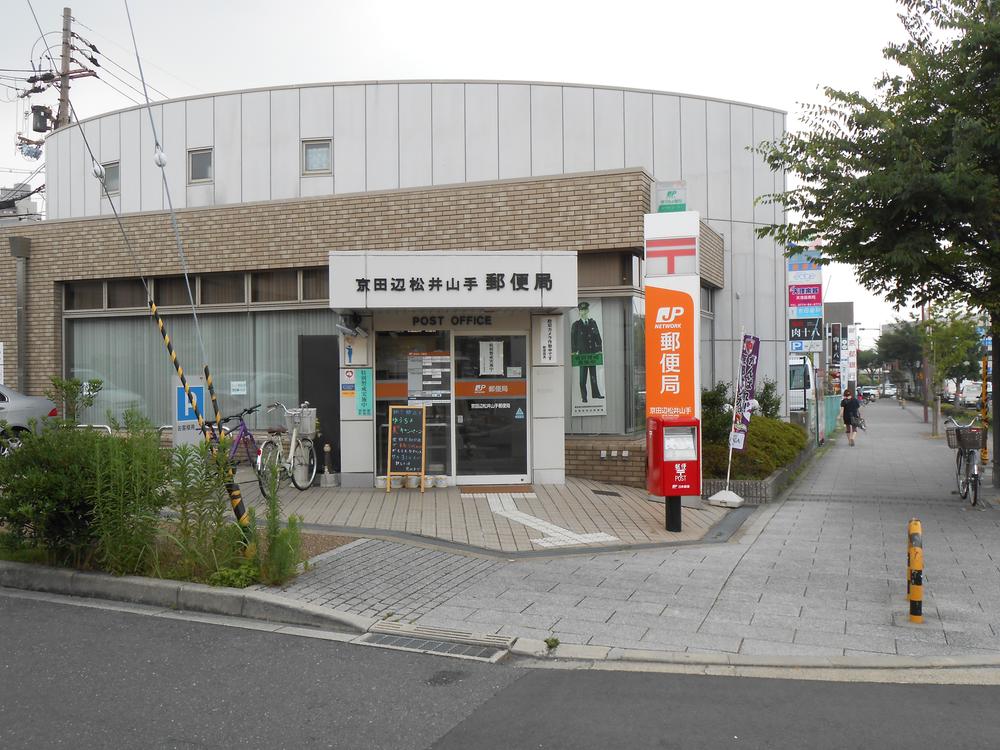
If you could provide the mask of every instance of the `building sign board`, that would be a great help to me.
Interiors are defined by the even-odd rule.
[[[656,277],[676,275],[699,275],[699,238],[700,234],[699,213],[691,211],[677,213],[649,214],[644,217],[645,273],[646,277]]]
[[[373,403],[374,399],[373,384],[373,372],[371,368],[359,368],[355,370],[356,389],[355,390],[355,410],[356,416],[363,417],[368,417],[372,416]]]
[[[330,307],[343,310],[381,309],[470,308],[479,310],[494,308],[567,308],[577,303],[577,264],[575,252],[462,251],[458,252],[335,251],[330,253]]]
[[[821,318],[823,315],[823,305],[803,305],[789,307],[788,317],[792,318]]]

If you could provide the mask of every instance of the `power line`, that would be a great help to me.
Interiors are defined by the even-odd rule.
[[[196,93],[200,93],[200,88],[178,77],[169,70],[153,62],[147,58],[143,57],[140,61],[160,71],[186,86]],[[74,17],[73,20],[80,26],[98,36],[129,55],[133,55],[133,50],[122,45],[116,42],[112,39],[80,21]]]
[[[95,72],[95,76],[99,78],[105,74],[110,76],[142,97],[143,92],[127,81],[124,80],[105,67],[101,67],[101,73]]]
[[[108,56],[106,52],[102,52],[92,43],[78,34],[74,32],[73,36],[89,47],[93,51],[94,55],[100,56],[106,63],[110,63],[129,76],[136,81],[142,82],[140,78],[129,69]],[[79,51],[86,56],[90,62],[100,67],[118,80],[132,88],[141,95],[143,92],[136,88],[130,83],[120,78],[106,67],[99,62],[95,57],[87,56],[85,52],[74,46],[73,48]],[[154,91],[161,96],[166,99],[170,98],[167,94],[155,87],[147,84],[149,89]]]
[[[141,102],[136,99],[132,96],[122,91],[110,83],[106,80],[95,74],[95,78],[116,92],[123,97],[134,103],[132,104],[141,105]]]

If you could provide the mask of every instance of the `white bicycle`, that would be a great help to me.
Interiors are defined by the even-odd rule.
[[[300,408],[288,409],[282,402],[275,402],[266,407],[269,413],[279,406],[284,412],[286,425],[268,428],[268,437],[260,446],[260,472],[262,477],[268,477],[272,470],[276,471],[279,488],[287,486],[290,481],[298,490],[305,490],[312,485],[317,471],[317,456],[315,446],[312,439],[315,435],[316,409],[309,406],[309,402],[303,402]],[[291,432],[286,454],[283,436]]]

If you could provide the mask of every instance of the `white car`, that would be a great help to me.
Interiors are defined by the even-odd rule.
[[[882,395],[885,397],[895,397],[897,394],[897,389],[895,385],[886,383],[882,387]]]
[[[56,405],[47,398],[27,396],[0,384],[0,456],[5,455],[20,444],[19,433],[26,432],[32,429],[39,429],[44,418],[57,416]]]
[[[978,382],[967,382],[962,385],[960,401],[960,405],[976,407],[979,405],[982,394],[982,383]]]

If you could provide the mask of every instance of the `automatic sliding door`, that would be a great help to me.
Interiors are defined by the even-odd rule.
[[[528,464],[527,341],[524,335],[455,335],[455,352],[456,474],[461,482],[528,482]]]

